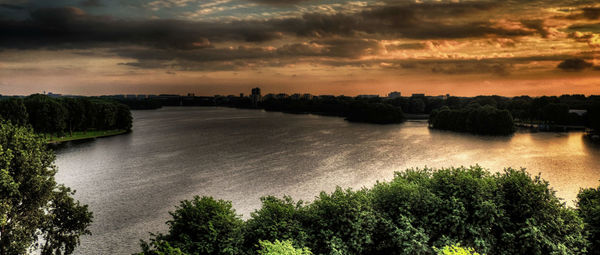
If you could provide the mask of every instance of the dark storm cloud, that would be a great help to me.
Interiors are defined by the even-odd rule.
[[[17,5],[9,4],[4,4],[0,3],[0,8],[3,8],[13,10],[24,10],[25,8],[25,7]]]
[[[84,0],[80,2],[80,5],[84,7],[103,7],[104,5],[101,0]]]
[[[577,24],[569,26],[569,29],[573,31],[600,32],[600,23],[596,23],[594,24]]]
[[[597,8],[588,7],[590,8],[583,8],[583,16],[587,18],[588,19],[599,19],[600,17],[600,8],[596,7]]]
[[[298,4],[303,2],[312,1],[316,1],[314,0],[249,0],[249,1],[258,3],[263,4],[278,6],[282,6],[289,5]]]
[[[110,17],[88,15],[80,9],[73,7],[51,8],[39,9],[31,13],[31,19],[23,21],[0,20],[0,47],[9,48],[38,48],[42,47],[59,48],[82,48],[104,46],[117,46],[121,44],[131,44],[161,48],[192,49],[210,47],[212,41],[258,41],[271,40],[280,36],[264,26],[264,24],[248,22],[237,22],[225,24],[200,22],[193,22],[178,20],[157,20],[135,21],[117,20]]]
[[[544,38],[548,38],[549,34],[548,27],[545,26],[545,20],[541,19],[537,19],[533,20],[522,20],[521,23],[526,27],[535,30]]]
[[[422,43],[407,43],[403,44],[395,45],[390,45],[386,46],[386,49],[391,51],[396,50],[418,50],[425,49],[426,47],[426,45]]]
[[[296,59],[304,57],[354,58],[364,54],[376,52],[383,49],[376,40],[354,39],[326,39],[302,43],[287,44],[278,48],[268,47],[255,47],[245,46],[221,48],[210,48],[191,50],[167,49],[154,49],[138,48],[134,49],[130,48],[113,50],[113,52],[123,57],[136,59],[141,62],[166,61],[179,61],[194,65],[193,63],[220,62],[227,62],[239,60],[244,61],[262,59]]]
[[[389,5],[371,8],[356,14],[329,14],[311,13],[303,15],[302,17],[271,21],[276,27],[299,36],[312,37],[320,37],[336,35],[355,36],[360,33],[417,39],[467,38],[494,35],[509,37],[531,35],[532,31],[525,29],[503,28],[498,26],[487,19],[480,20],[468,18],[496,9],[498,4],[491,2],[483,3],[436,3]]]
[[[591,20],[600,19],[600,7],[583,7],[578,9],[579,12],[565,16],[561,16],[564,18],[576,20],[582,19],[586,19]],[[565,10],[565,12],[570,12],[569,10]]]
[[[503,28],[487,20],[481,21],[465,18],[474,15],[478,15],[496,8],[497,4],[493,3],[431,3],[427,4],[408,4],[389,6],[370,7],[356,14],[328,14],[310,13],[297,18],[278,18],[260,21],[213,22],[197,22],[178,20],[126,20],[103,16],[90,15],[75,7],[53,8],[44,8],[33,11],[27,20],[0,20],[0,47],[9,48],[80,48],[132,44],[160,48],[191,49],[208,47],[217,42],[230,41],[261,42],[279,39],[287,35],[312,38],[337,37],[341,36],[352,37],[368,34],[378,38],[396,38],[400,37],[418,39],[464,38],[494,35],[506,37],[532,35],[532,30],[515,28]]]
[[[343,58],[354,58],[369,54],[376,54],[384,49],[377,40],[361,39],[336,38],[334,39],[325,39],[315,40],[308,43],[300,43],[284,45],[277,50],[278,57],[313,56]]]
[[[366,52],[384,50],[376,41],[360,39],[323,39],[300,44],[287,44],[276,49],[265,47],[208,48],[189,51],[184,50],[128,49],[120,49],[113,51],[120,56],[135,59],[137,61],[122,64],[139,68],[168,68],[182,70],[235,70],[250,67],[280,67],[301,62],[308,63],[317,63],[324,66],[337,67],[363,67],[367,68],[378,67],[397,70],[408,69],[420,70],[426,72],[456,75],[461,74],[489,74],[499,76],[506,76],[515,71],[523,71],[522,67],[518,69],[514,66],[547,61],[553,62],[560,61],[574,56],[561,54],[557,55],[537,56],[476,59],[401,59],[381,60],[373,59],[363,60],[356,58]],[[584,53],[575,57],[588,58]]]
[[[575,58],[571,59],[567,59],[561,62],[557,67],[558,68],[567,71],[581,71],[593,67],[593,64],[588,62],[583,59],[578,58]]]

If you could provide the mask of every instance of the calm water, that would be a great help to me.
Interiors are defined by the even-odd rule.
[[[57,150],[58,181],[77,190],[76,196],[94,212],[93,235],[83,238],[77,254],[129,254],[139,250],[138,239],[148,239],[148,232],[165,231],[169,213],[180,200],[191,198],[195,195],[208,195],[232,201],[237,212],[246,216],[260,205],[259,197],[267,195],[290,195],[296,199],[310,200],[322,190],[331,191],[337,186],[359,188],[365,186],[370,187],[377,180],[390,180],[394,172],[413,167],[441,167],[479,164],[496,172],[506,167],[525,167],[533,174],[540,173],[558,191],[558,195],[571,204],[580,188],[598,186],[600,177],[600,148],[586,143],[581,133],[558,134],[554,133],[518,133],[510,137],[483,137],[428,129],[425,122],[408,122],[404,124],[387,126],[350,123],[339,118],[308,115],[297,115],[225,108],[164,108],[150,111],[134,111],[134,131],[130,134],[67,145]]]

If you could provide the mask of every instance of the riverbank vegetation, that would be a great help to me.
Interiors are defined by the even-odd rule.
[[[123,133],[131,130],[132,126],[132,119],[130,109],[125,105],[115,101],[93,98],[87,98],[83,97],[75,98],[52,98],[44,95],[36,94],[23,98],[11,98],[0,100],[0,118],[17,125],[26,126],[30,126],[38,133],[46,138],[50,141],[73,140],[79,137],[83,139],[93,137],[101,136],[107,133]]]
[[[85,132],[81,131],[72,132],[72,135],[56,136],[53,134],[48,134],[44,136],[47,143],[59,143],[69,141],[81,140],[113,136],[122,134],[128,131],[120,129],[118,130],[111,130],[89,131]]]
[[[92,214],[88,209],[87,205],[82,205],[73,198],[74,192],[69,188],[55,182],[54,177],[57,169],[54,163],[55,155],[46,145],[44,140],[35,135],[30,127],[18,126],[4,122],[0,126],[0,254],[26,254],[34,250],[42,255],[61,254],[72,254],[79,241],[80,236],[90,234],[88,228],[92,219]]]
[[[599,249],[598,236],[600,225],[600,189],[586,189],[579,194],[578,209],[569,208],[558,198],[548,184],[538,176],[532,177],[524,170],[507,169],[502,172],[493,174],[477,166],[467,168],[421,169],[410,169],[397,173],[391,182],[379,182],[369,189],[354,190],[337,188],[332,194],[323,192],[310,203],[295,201],[289,197],[280,198],[269,196],[261,198],[262,207],[251,214],[249,219],[245,221],[233,210],[231,202],[205,197],[195,197],[191,200],[182,201],[171,214],[172,219],[167,222],[169,229],[167,233],[154,235],[150,242],[142,242],[142,254],[264,254],[265,244],[271,249],[287,249],[292,254],[368,254],[585,254],[596,254]]]

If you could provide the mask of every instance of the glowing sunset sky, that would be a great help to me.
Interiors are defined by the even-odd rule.
[[[385,94],[396,89],[403,93],[450,94],[467,96],[483,94],[520,95],[600,94],[600,2],[589,0],[475,0],[471,1],[449,0],[377,0],[355,1],[331,0],[126,0],[0,0],[0,94],[26,94],[50,91],[55,93],[93,95],[106,94],[122,94],[194,93],[201,95],[248,93],[251,87],[259,86],[266,92],[329,94]]]

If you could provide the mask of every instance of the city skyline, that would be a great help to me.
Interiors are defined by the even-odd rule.
[[[435,95],[451,94],[461,96],[491,95],[514,96],[525,95],[600,94],[600,5],[590,0],[524,1],[474,0],[468,1],[446,0],[367,0],[363,1],[321,0],[272,1],[268,0],[145,0],[131,1],[107,0],[65,0],[51,1],[29,0],[0,0],[0,80],[0,94],[29,94],[47,91],[63,94],[97,95],[112,94],[235,94],[259,86],[267,91],[346,95],[375,94],[385,95],[389,91]]]

